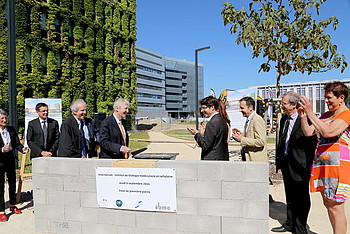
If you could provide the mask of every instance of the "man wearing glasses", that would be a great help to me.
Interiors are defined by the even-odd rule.
[[[45,103],[38,103],[35,108],[38,115],[38,118],[30,121],[28,125],[27,136],[27,141],[28,145],[31,150],[30,155],[31,158],[40,157],[48,157],[57,156],[58,143],[59,139],[59,126],[57,121],[53,119],[48,117],[48,105]]]
[[[287,207],[287,218],[281,227],[275,227],[270,231],[277,232],[291,232],[301,234],[308,234],[307,220],[310,207],[309,185],[310,173],[316,145],[316,136],[306,137],[303,132],[301,126],[301,121],[297,111],[299,107],[300,97],[295,91],[289,91],[283,96],[281,106],[285,114],[280,123],[279,140],[276,152],[276,172],[281,169],[283,177]]]
[[[188,128],[188,131],[193,134],[196,141],[198,145],[202,148],[201,159],[204,160],[229,160],[228,145],[228,122],[220,115],[219,110],[219,100],[212,96],[208,96],[200,101],[201,107],[201,112],[204,117],[208,118],[208,122],[205,127],[201,124],[201,132],[200,132],[194,128]]]

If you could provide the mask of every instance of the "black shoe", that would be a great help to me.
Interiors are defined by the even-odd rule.
[[[281,227],[275,227],[270,230],[273,232],[289,232],[289,230],[288,230],[283,226],[279,226]]]

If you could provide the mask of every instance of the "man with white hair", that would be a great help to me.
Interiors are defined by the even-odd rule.
[[[95,148],[94,129],[92,120],[86,117],[87,112],[86,107],[85,101],[81,99],[77,99],[72,103],[70,107],[72,115],[63,121],[61,126],[60,133],[58,153],[58,157],[82,158],[86,158],[91,157],[95,155]]]
[[[120,98],[114,102],[113,108],[114,110],[113,114],[107,118],[101,123],[100,134],[101,158],[118,159],[127,159],[131,150],[132,149],[128,148],[129,138],[125,126],[125,118],[129,111],[129,102],[125,99]]]

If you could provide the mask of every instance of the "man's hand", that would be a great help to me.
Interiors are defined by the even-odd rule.
[[[47,151],[42,151],[41,154],[43,157],[51,157],[52,155],[52,153]]]
[[[2,148],[2,152],[6,152],[12,149],[12,148],[8,142],[7,144],[5,144]]]
[[[23,147],[22,152],[24,154],[28,152],[28,147]]]
[[[199,132],[194,128],[190,128],[188,126],[187,130],[193,135],[195,135]]]
[[[131,149],[125,146],[122,146],[121,148],[121,152],[124,152],[122,153],[126,154],[131,152]]]
[[[239,129],[235,128],[233,130],[232,128],[232,133],[233,133],[232,137],[233,137],[235,141],[240,142],[241,142],[242,136],[242,134]]]

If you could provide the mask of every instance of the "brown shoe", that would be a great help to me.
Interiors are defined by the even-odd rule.
[[[15,214],[20,214],[23,212],[15,206],[12,207],[10,207],[10,211],[11,211]]]
[[[4,212],[3,214],[0,214],[0,222],[4,222],[8,221],[8,217],[7,216]]]

